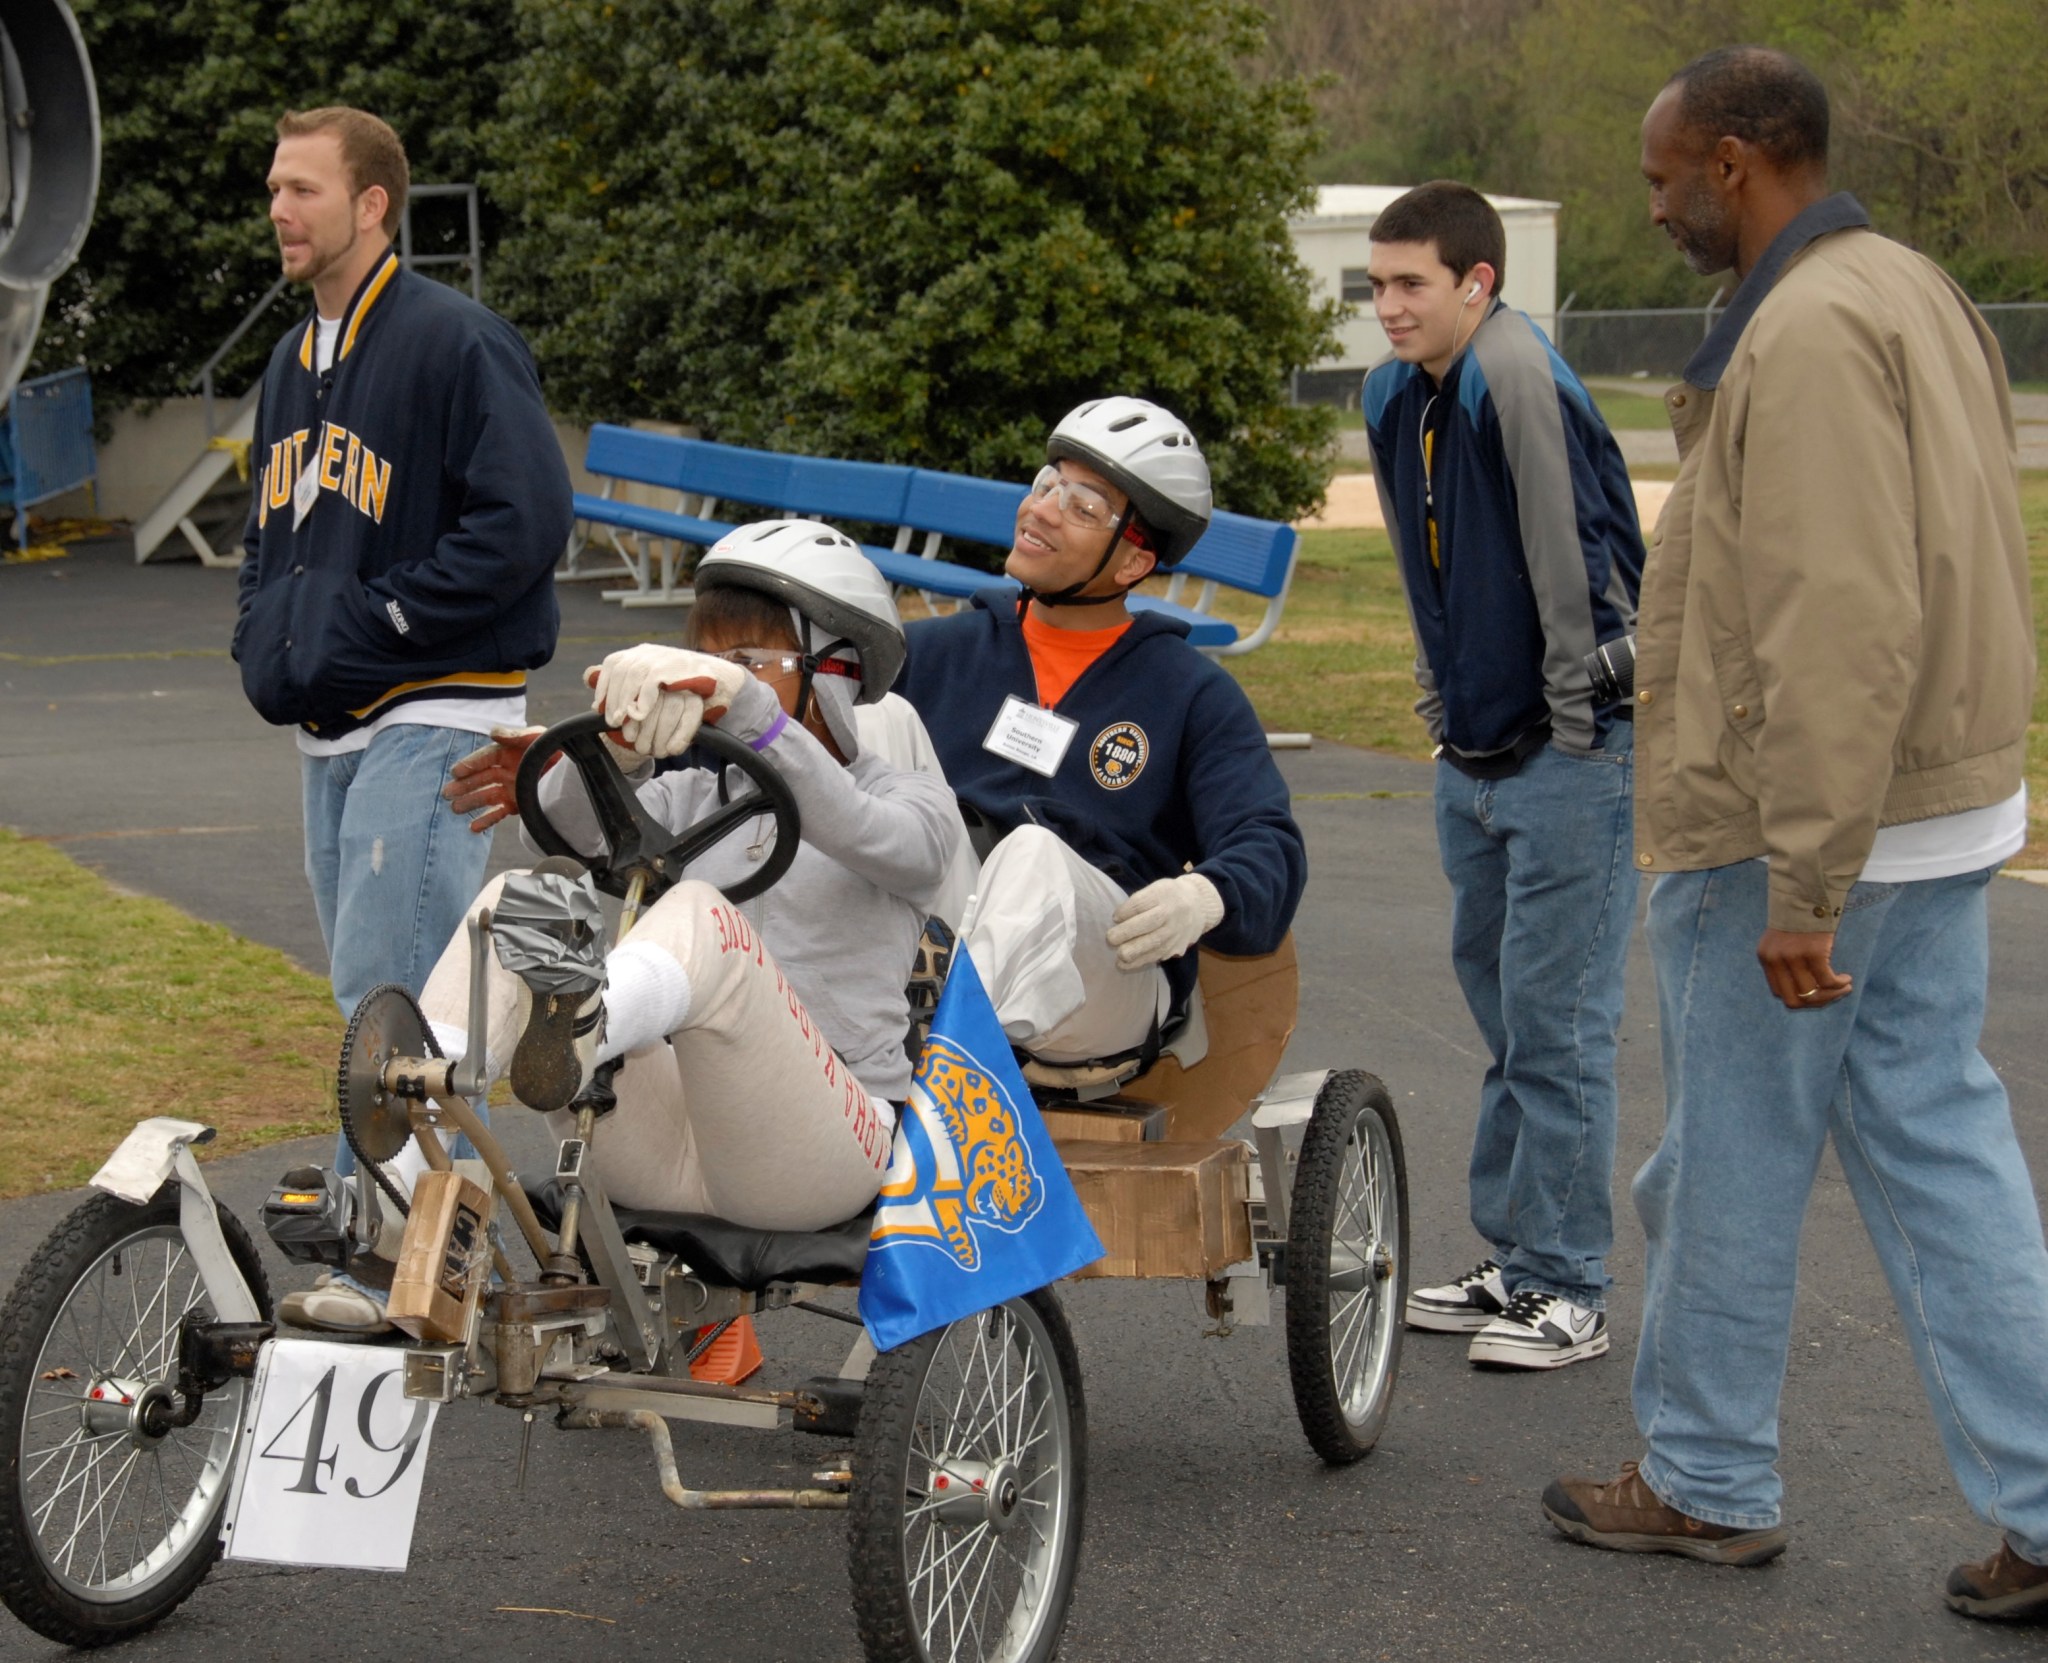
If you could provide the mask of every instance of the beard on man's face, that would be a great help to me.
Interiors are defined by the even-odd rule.
[[[1737,243],[1732,214],[1712,193],[1703,178],[1689,182],[1678,205],[1666,215],[1664,229],[1687,264],[1699,276],[1715,275],[1730,268],[1735,262]]]

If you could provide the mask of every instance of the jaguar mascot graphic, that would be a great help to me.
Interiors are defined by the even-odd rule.
[[[873,1246],[919,1241],[943,1252],[965,1271],[978,1270],[983,1256],[975,1231],[985,1228],[1013,1234],[1022,1229],[1042,1206],[1046,1192],[1004,1093],[969,1053],[935,1034],[924,1047],[892,1164],[880,1193]]]

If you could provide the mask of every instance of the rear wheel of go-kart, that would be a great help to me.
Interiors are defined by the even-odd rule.
[[[1384,1085],[1371,1074],[1348,1070],[1330,1075],[1317,1097],[1303,1140],[1292,1195],[1286,1262],[1286,1338],[1293,1395],[1304,1434],[1325,1463],[1341,1466],[1370,1452],[1390,1412],[1403,1338],[1402,1315],[1408,1278],[1405,1164],[1399,1126]]]
[[[876,1358],[867,1377],[855,1451],[849,1519],[850,1566],[856,1621],[867,1657],[875,1663],[1044,1663],[1058,1650],[1077,1569],[1084,1505],[1085,1416],[1077,1357],[1063,1313],[1049,1288],[960,1321]]]
[[[0,1316],[0,1469],[11,1481],[0,1515],[0,1598],[25,1625],[62,1644],[93,1647],[127,1638],[162,1619],[193,1592],[215,1562],[249,1384],[240,1378],[206,1395],[195,1423],[154,1436],[141,1424],[144,1405],[175,1385],[181,1323],[212,1318],[212,1307],[179,1228],[179,1189],[169,1184],[145,1207],[100,1194],[79,1207],[44,1241],[19,1277]],[[269,1287],[254,1247],[238,1219],[220,1209],[227,1244],[266,1321],[271,1311]]]

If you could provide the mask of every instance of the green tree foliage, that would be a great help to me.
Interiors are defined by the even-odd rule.
[[[482,0],[221,0],[72,0],[93,61],[103,125],[101,189],[95,219],[78,262],[55,288],[36,356],[39,370],[83,362],[93,372],[96,404],[104,412],[136,400],[178,394],[277,276],[277,250],[264,213],[275,120],[287,108],[346,101],[385,115],[405,140],[416,180],[470,180],[481,168],[478,129],[495,106],[505,56],[505,8]],[[222,389],[237,395],[254,380],[278,332],[306,301],[293,293],[223,369]]]
[[[1109,390],[1152,396],[1181,413],[1205,442],[1224,507],[1287,518],[1319,499],[1328,468],[1329,414],[1288,403],[1290,372],[1329,351],[1334,308],[1314,303],[1285,227],[1304,200],[1314,126],[1299,84],[1245,77],[1238,64],[1262,46],[1260,13],[1244,0],[547,0],[521,0],[523,46],[494,139],[505,162],[487,181],[511,223],[495,272],[501,298],[537,345],[555,402],[581,416],[672,418],[731,442],[1019,477],[1037,462],[1048,426],[1077,401]]]
[[[1267,62],[1286,72],[1323,76],[1316,96],[1326,141],[1312,168],[1321,179],[1397,183],[1460,176],[1491,190],[1560,201],[1560,295],[1576,292],[1579,307],[1698,305],[1724,280],[1694,278],[1648,221],[1637,165],[1641,114],[1672,72],[1708,48],[1747,40],[1793,50],[1827,81],[1833,104],[1832,181],[1862,198],[1880,227],[1942,260],[1980,301],[2048,298],[2048,37],[2038,0],[1628,0],[1378,0],[1265,0],[1274,17]]]
[[[1911,239],[1940,251],[1965,288],[1983,298],[2048,300],[2048,23],[2038,5],[1981,4],[1979,0],[1907,0],[1878,31],[1883,50],[1869,96],[1856,102],[1851,115],[1868,142],[1885,150],[1893,164],[1892,196],[1903,210]]]

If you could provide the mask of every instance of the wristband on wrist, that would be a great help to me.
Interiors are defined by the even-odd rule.
[[[750,748],[757,753],[764,751],[781,733],[788,724],[789,718],[786,712],[778,711],[774,721],[758,739],[750,742]]]

